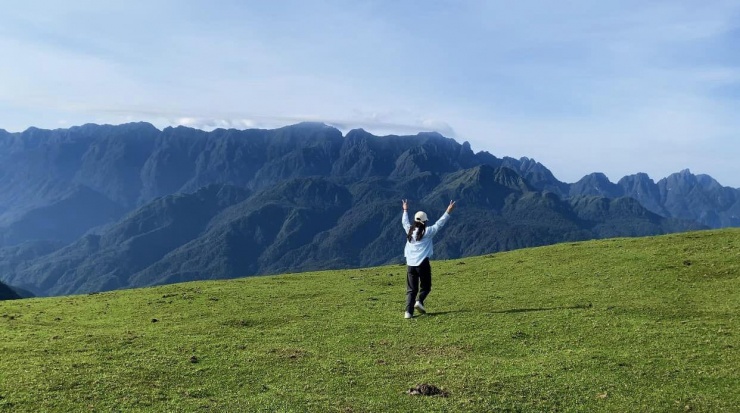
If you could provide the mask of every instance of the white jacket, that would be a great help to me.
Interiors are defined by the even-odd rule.
[[[433,256],[433,244],[432,239],[436,234],[446,223],[450,216],[446,211],[433,226],[427,226],[424,236],[420,241],[416,241],[416,234],[418,229],[413,230],[412,240],[406,242],[404,253],[408,266],[418,266],[427,258]],[[407,210],[402,213],[402,224],[406,235],[411,227]]]

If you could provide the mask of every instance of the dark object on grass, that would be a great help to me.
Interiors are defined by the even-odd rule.
[[[192,363],[198,363],[199,359],[194,355],[190,357],[189,361]]]
[[[433,385],[427,384],[421,384],[409,389],[407,393],[410,395],[437,396],[444,397],[448,397],[449,393]]]

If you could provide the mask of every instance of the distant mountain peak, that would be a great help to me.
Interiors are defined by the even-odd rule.
[[[531,158],[524,156],[526,157],[522,157],[518,160],[524,165],[528,165],[526,166],[540,164],[535,159]]]
[[[423,137],[427,137],[441,139],[447,139],[447,138],[438,132],[434,131],[428,131],[424,132],[420,132],[415,136]]]
[[[635,177],[637,179],[644,180],[648,180],[652,181],[652,179],[647,173],[641,172],[639,172],[637,173],[629,176]]]
[[[345,138],[356,138],[369,137],[373,137],[376,135],[373,135],[364,129],[362,128],[354,128],[356,129],[352,129],[346,133]]]
[[[611,182],[605,174],[601,172],[594,172],[587,175],[582,179],[584,179],[601,182],[606,182],[611,183]]]
[[[638,186],[652,186],[656,184],[651,177],[646,173],[641,172],[631,175],[625,176],[619,180],[617,184],[623,187]]]
[[[294,124],[286,126],[285,128],[300,129],[306,129],[304,128],[313,129],[327,129],[325,128],[335,129],[335,128],[326,124],[322,122],[312,121],[305,121]]]
[[[601,172],[595,172],[585,176],[577,182],[571,185],[570,190],[570,196],[581,195],[592,195],[603,196],[609,198],[616,198],[622,196],[623,192],[622,188],[618,185],[611,182],[605,174]]]
[[[697,183],[696,176],[691,173],[689,169],[684,169],[679,172],[674,173],[660,181],[668,182],[671,185],[693,185]]]

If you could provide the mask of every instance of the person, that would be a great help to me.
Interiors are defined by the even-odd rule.
[[[430,292],[432,287],[430,258],[433,254],[433,238],[446,223],[455,207],[455,202],[451,200],[445,212],[439,220],[432,226],[427,226],[428,218],[426,213],[422,211],[415,212],[413,225],[410,223],[408,215],[408,202],[405,198],[402,202],[403,211],[402,218],[402,224],[406,234],[406,242],[404,253],[407,265],[407,284],[406,307],[404,317],[408,319],[413,317],[415,309],[424,314],[426,310],[423,302]]]

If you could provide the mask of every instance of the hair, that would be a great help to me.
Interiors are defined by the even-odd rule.
[[[407,241],[411,242],[412,238],[412,235],[414,231],[414,229],[418,229],[416,236],[416,241],[420,241],[423,237],[425,233],[426,227],[426,223],[424,222],[418,221],[414,221],[414,222],[410,227],[407,236]]]

